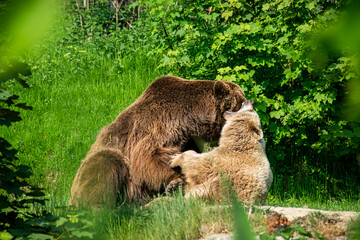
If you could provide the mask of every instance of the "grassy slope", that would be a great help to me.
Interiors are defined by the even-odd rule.
[[[33,111],[21,111],[22,121],[17,123],[10,129],[2,129],[6,138],[20,151],[19,157],[22,163],[32,165],[34,173],[34,182],[47,188],[51,194],[55,193],[62,201],[68,198],[71,184],[81,160],[86,154],[101,128],[113,121],[120,112],[132,103],[155,78],[164,74],[156,70],[156,60],[148,57],[142,53],[135,53],[125,58],[111,57],[94,52],[90,49],[70,47],[59,49],[49,43],[47,48],[42,49],[37,55],[30,58],[33,74],[27,82],[31,85],[31,89],[23,89],[16,84],[10,84],[9,89],[15,94],[20,95],[20,100],[33,107]]]

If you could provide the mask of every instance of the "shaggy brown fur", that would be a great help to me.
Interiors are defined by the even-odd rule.
[[[163,191],[165,186],[172,182],[178,182],[181,176],[180,172],[170,168],[168,164],[171,156],[185,150],[192,137],[199,136],[208,141],[218,140],[224,121],[223,113],[227,110],[236,111],[246,99],[243,92],[239,86],[231,82],[198,80],[192,81],[170,76],[165,76],[155,80],[134,103],[124,110],[112,123],[101,130],[95,142],[80,167],[75,178],[71,191],[70,204],[76,205],[80,202],[84,204],[94,206],[103,202],[112,204],[116,203],[118,192],[127,194],[130,199],[144,199],[149,195]]]
[[[273,178],[269,163],[265,151],[265,145],[259,117],[253,109],[253,101],[247,100],[238,112],[225,112],[226,122],[221,133],[219,146],[210,152],[199,154],[193,151],[187,151],[181,154],[174,156],[170,163],[171,168],[180,166],[188,184],[188,188],[186,191],[186,197],[194,196],[207,199],[212,198],[219,199],[220,178],[221,174],[225,174],[233,185],[238,197],[247,203],[264,203]]]

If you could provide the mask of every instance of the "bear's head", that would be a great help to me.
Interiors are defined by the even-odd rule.
[[[213,95],[215,98],[215,108],[210,107],[207,109],[213,109],[211,113],[212,117],[211,123],[211,127],[206,130],[208,133],[202,136],[208,141],[219,140],[221,130],[225,123],[224,113],[228,111],[234,112],[239,110],[242,104],[246,99],[245,95],[241,88],[235,83],[219,80],[214,83],[213,88]]]
[[[239,111],[235,112],[229,111],[225,111],[224,115],[226,122],[222,130],[220,141],[220,145],[232,143],[236,144],[253,143],[260,142],[264,148],[263,132],[261,128],[261,124],[260,119],[253,107],[254,103],[254,100],[246,100],[242,105]]]
[[[246,101],[245,95],[241,88],[236,84],[234,83],[220,80],[215,82],[213,92],[214,90],[214,94],[219,101],[218,100],[219,106],[219,110],[223,113],[226,111],[238,111],[242,105],[243,102]]]

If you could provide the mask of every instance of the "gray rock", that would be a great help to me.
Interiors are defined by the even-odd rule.
[[[233,239],[232,235],[226,234],[211,234],[213,235],[209,235],[205,237],[205,240],[231,240]]]

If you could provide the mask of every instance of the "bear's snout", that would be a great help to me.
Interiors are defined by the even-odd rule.
[[[242,103],[242,107],[248,106],[249,105],[254,106],[255,102],[254,100],[246,100],[246,101]]]

